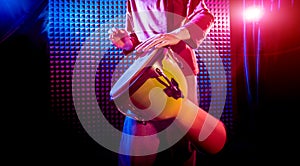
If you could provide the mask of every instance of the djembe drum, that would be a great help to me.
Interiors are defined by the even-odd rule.
[[[110,91],[111,99],[115,101],[120,112],[130,117],[140,121],[155,120],[165,119],[175,117],[181,106],[182,100],[187,94],[187,87],[185,78],[180,68],[172,55],[173,55],[168,48],[163,48],[159,49],[155,49],[140,56],[134,62],[123,74],[114,85]]]
[[[173,52],[168,48],[161,48],[149,51],[138,57],[134,62],[122,75],[113,86],[110,92],[111,99],[114,101],[119,111],[129,117],[139,121],[151,121],[162,120],[172,118],[176,118],[179,128],[187,131],[187,135],[197,147],[201,148],[207,152],[214,154],[220,151],[223,147],[226,141],[226,131],[223,123],[187,99],[187,88],[188,90],[186,79]]]

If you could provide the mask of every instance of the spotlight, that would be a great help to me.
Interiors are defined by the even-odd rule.
[[[251,22],[257,22],[262,18],[263,14],[263,9],[258,7],[249,7],[245,9],[243,15],[245,20]]]

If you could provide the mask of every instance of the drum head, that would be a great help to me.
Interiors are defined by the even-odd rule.
[[[111,89],[110,94],[112,100],[116,99],[117,98],[129,89],[135,82],[137,80],[141,77],[145,68],[150,67],[156,62],[163,58],[167,54],[168,50],[167,48],[161,48],[157,49],[154,49],[144,53],[138,58],[134,61],[134,62],[122,75],[113,86]]]

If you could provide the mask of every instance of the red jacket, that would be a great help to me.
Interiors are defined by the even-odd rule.
[[[213,16],[205,5],[204,0],[166,0],[166,7],[167,12],[173,13],[176,15],[183,16],[178,19],[180,17],[174,17],[174,19],[168,20],[168,25],[171,25],[169,31],[179,28],[182,24],[183,19],[187,19],[186,20],[183,26],[188,29],[191,37],[187,40],[179,42],[177,45],[170,46],[172,50],[183,58],[190,67],[193,72],[193,74],[197,74],[199,71],[197,62],[195,54],[193,50],[199,47],[199,46],[205,38],[206,35],[212,25],[214,21],[214,17]],[[140,42],[134,32],[130,35],[131,39],[134,44],[133,50]],[[127,12],[129,13],[133,12],[130,6],[131,6],[129,0],[127,2]],[[131,51],[123,52],[126,54]]]

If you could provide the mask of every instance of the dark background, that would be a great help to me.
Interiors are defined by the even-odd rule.
[[[116,154],[98,146],[94,141],[84,141],[84,136],[80,135],[52,113],[49,106],[49,56],[47,38],[44,15],[47,10],[47,1],[31,0],[25,0],[21,2],[3,0],[0,9],[1,18],[1,39],[2,75],[3,91],[4,96],[2,117],[5,123],[4,127],[5,135],[5,154],[12,158],[11,162],[37,162],[56,163],[60,162],[75,163],[80,161],[101,163],[105,161],[111,165],[116,165]],[[231,1],[231,35],[233,62],[233,77],[235,81],[235,97],[237,118],[235,120],[237,134],[218,156],[203,156],[201,165],[224,164],[245,165],[243,164],[275,163],[283,161],[287,164],[293,160],[297,159],[298,141],[297,137],[299,129],[297,129],[299,120],[297,116],[299,110],[300,92],[300,58],[299,1],[295,1],[293,7],[288,1],[282,2],[280,9],[266,12],[261,24],[261,50],[258,91],[255,102],[249,102],[245,84],[245,78],[243,60],[243,22],[239,19],[241,15],[237,13],[242,6],[242,2]],[[253,75],[249,75],[250,80],[256,79]],[[249,41],[254,40],[249,37]],[[255,70],[251,67],[250,71]]]

